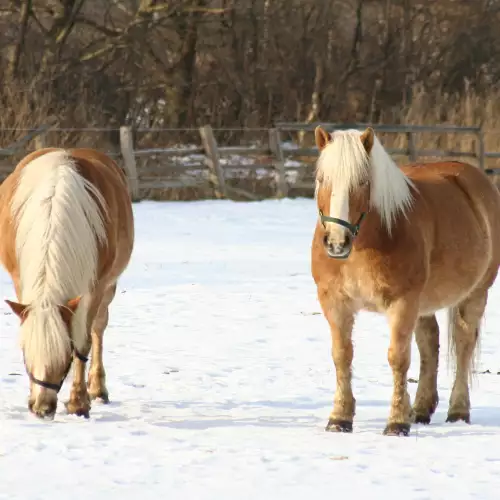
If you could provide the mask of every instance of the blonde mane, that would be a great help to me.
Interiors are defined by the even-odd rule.
[[[30,311],[21,328],[21,345],[24,352],[26,365],[30,371],[34,365],[40,373],[33,373],[34,377],[43,378],[48,369],[65,364],[71,346],[70,339],[59,310],[69,300],[78,296],[83,296],[72,322],[73,341],[77,349],[81,349],[87,340],[86,317],[88,306],[87,296],[96,278],[98,259],[98,243],[105,244],[107,239],[101,207],[106,210],[105,200],[97,189],[79,174],[76,164],[66,151],[58,150],[37,157],[22,170],[16,192],[12,200],[11,209],[16,226],[16,253],[19,264],[21,302],[28,305]]]
[[[375,135],[373,145],[369,155],[361,140],[362,132],[356,130],[334,131],[331,141],[325,146],[318,158],[316,176],[316,196],[320,185],[332,188],[337,192],[349,193],[363,182],[369,180],[371,185],[370,204],[379,214],[382,222],[390,235],[397,215],[401,213],[406,215],[413,202],[413,197],[410,188],[414,187],[413,183],[396,165]]]

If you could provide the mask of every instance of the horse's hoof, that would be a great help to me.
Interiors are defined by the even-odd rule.
[[[414,423],[418,424],[422,424],[426,425],[430,424],[431,420],[431,414],[415,413],[414,418]]]
[[[93,395],[92,393],[89,394],[90,398],[92,401],[96,401],[98,403],[105,404],[109,404],[110,401],[107,393],[101,392],[101,393]]]
[[[388,424],[384,430],[383,434],[387,436],[408,436],[411,428],[410,424],[394,423],[390,423],[392,424]]]
[[[352,433],[353,429],[353,425],[352,421],[343,420],[337,419],[330,419],[325,429],[326,431],[331,432],[337,432]]]
[[[447,423],[453,423],[459,421],[463,421],[468,424],[470,424],[470,413],[468,412],[460,413],[462,412],[451,412],[453,413],[448,413],[446,420]]]
[[[87,420],[89,418],[90,406],[88,407],[82,405],[78,405],[70,401],[68,401],[65,405],[67,413],[75,415],[79,417],[83,417]]]
[[[75,412],[75,415],[79,417],[84,417],[85,419],[89,419],[90,415],[89,416],[89,411],[84,409],[80,409]]]

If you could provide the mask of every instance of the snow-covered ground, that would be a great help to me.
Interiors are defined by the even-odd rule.
[[[135,206],[137,236],[133,261],[121,280],[105,339],[105,360],[111,404],[93,406],[89,421],[64,414],[62,402],[67,400],[70,378],[63,387],[58,414],[53,422],[36,420],[27,410],[28,382],[18,344],[18,322],[2,301],[0,308],[0,498],[9,500],[110,499],[248,500],[361,499],[500,499],[500,375],[500,279],[491,293],[484,328],[480,369],[492,372],[478,376],[472,391],[472,425],[444,423],[451,383],[446,364],[446,335],[442,335],[440,390],[441,402],[431,426],[414,426],[408,439],[382,436],[392,391],[392,377],[387,361],[388,332],[384,318],[368,313],[361,314],[355,328],[354,386],[358,405],[353,435],[326,433],[324,429],[331,408],[335,381],[327,322],[319,312],[309,265],[309,249],[316,214],[313,200],[282,200],[249,204],[220,201],[181,203],[140,203]],[[2,270],[0,277],[1,298],[14,297],[9,278]],[[418,378],[419,351],[414,347],[410,377]],[[409,384],[413,398],[417,384]]]

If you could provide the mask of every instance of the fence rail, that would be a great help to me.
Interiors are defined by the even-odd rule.
[[[147,190],[162,190],[205,187],[214,198],[242,197],[248,199],[261,199],[253,190],[230,183],[231,171],[252,173],[261,175],[265,171],[272,189],[272,195],[279,198],[287,197],[292,189],[304,190],[312,194],[314,189],[313,164],[318,152],[317,147],[303,147],[298,143],[289,148],[283,141],[283,134],[302,134],[313,131],[317,125],[321,125],[328,131],[344,129],[355,129],[362,130],[371,125],[377,133],[405,135],[406,147],[387,147],[388,154],[408,157],[410,162],[416,162],[420,158],[462,158],[471,159],[489,175],[500,175],[500,168],[486,166],[487,159],[500,159],[500,152],[485,152],[484,133],[480,127],[409,125],[374,125],[363,123],[296,123],[280,122],[267,131],[267,139],[259,144],[250,146],[234,145],[219,145],[215,137],[214,130],[210,125],[188,130],[198,132],[199,144],[192,147],[160,147],[138,148],[134,136],[136,132],[168,132],[169,129],[134,129],[125,125],[119,129],[81,129],[82,134],[88,131],[109,132],[119,130],[119,149],[106,152],[117,159],[126,172],[132,197],[136,200],[146,197]],[[423,133],[468,135],[474,137],[474,146],[471,151],[443,149],[418,149],[416,137]],[[35,138],[35,148],[51,145],[45,138],[44,134],[70,129],[55,129],[53,121],[29,131],[27,135],[9,147],[0,150],[0,159],[16,154]],[[153,158],[158,165],[153,171],[145,165]],[[78,133],[79,129],[71,129],[71,133]]]

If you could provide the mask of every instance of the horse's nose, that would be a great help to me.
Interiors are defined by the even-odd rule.
[[[331,241],[328,235],[326,233],[323,239],[324,248],[329,256],[333,258],[337,257],[341,257],[349,253],[352,245],[353,240],[352,235],[348,232],[346,232],[342,241]]]

